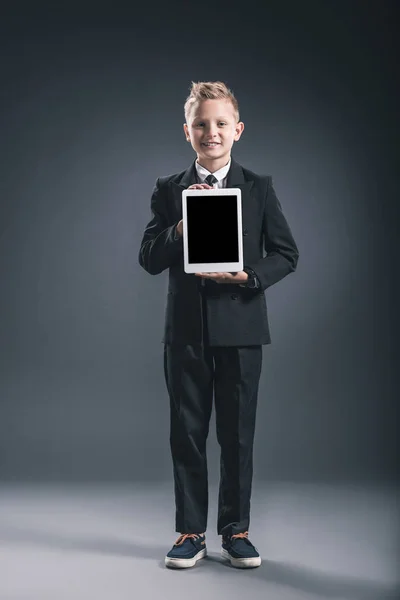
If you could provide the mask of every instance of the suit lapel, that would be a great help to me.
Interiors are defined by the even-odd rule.
[[[241,189],[242,201],[242,212],[243,218],[247,212],[250,208],[251,192],[254,182],[253,180],[245,180],[242,166],[231,158],[231,166],[227,178],[227,187],[232,188],[237,188]]]
[[[249,206],[251,190],[254,182],[252,180],[246,181],[244,177],[243,170],[240,164],[238,163],[231,157],[231,165],[227,177],[227,186],[225,187],[237,188],[241,189],[242,195],[242,211],[244,217],[246,210]],[[195,166],[195,160],[184,173],[179,183],[174,182],[170,182],[171,193],[173,198],[173,205],[181,221],[182,217],[182,191],[198,181],[197,176],[197,172]]]
[[[192,165],[185,171],[179,183],[171,181],[169,185],[170,185],[171,194],[172,194],[174,210],[176,211],[181,221],[182,217],[182,191],[187,188],[191,185],[197,182],[197,173],[195,167],[195,161],[193,161]]]

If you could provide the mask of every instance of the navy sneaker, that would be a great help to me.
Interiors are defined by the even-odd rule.
[[[240,568],[257,567],[261,565],[261,558],[257,550],[253,545],[248,538],[248,531],[230,536],[222,536],[222,548],[221,553],[222,557],[230,561],[232,566]]]
[[[165,564],[167,567],[186,568],[194,566],[198,560],[205,557],[207,553],[205,538],[205,534],[181,534],[176,541],[174,545],[165,558]]]

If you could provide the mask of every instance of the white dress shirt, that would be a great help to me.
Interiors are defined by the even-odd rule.
[[[229,160],[228,164],[213,173],[209,171],[201,165],[196,160],[195,165],[198,177],[199,177],[200,183],[204,183],[207,176],[212,174],[218,181],[212,185],[213,188],[225,188],[227,181],[227,175],[231,164],[231,160]]]

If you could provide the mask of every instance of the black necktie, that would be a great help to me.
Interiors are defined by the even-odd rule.
[[[211,174],[207,176],[205,180],[206,183],[211,186],[214,184],[218,182],[217,178],[213,177],[215,176]]]

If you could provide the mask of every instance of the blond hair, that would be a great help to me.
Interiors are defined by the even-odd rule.
[[[222,81],[208,82],[192,82],[190,93],[186,100],[184,107],[185,118],[187,122],[192,107],[198,102],[209,99],[224,99],[230,101],[234,109],[235,116],[238,123],[240,117],[238,103],[232,91]]]

